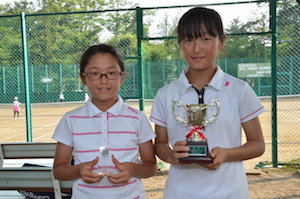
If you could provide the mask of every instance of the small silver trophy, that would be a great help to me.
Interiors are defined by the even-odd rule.
[[[203,130],[206,125],[216,120],[217,115],[219,114],[220,108],[219,99],[212,99],[209,104],[184,104],[180,101],[176,100],[173,100],[173,104],[172,109],[173,113],[175,116],[177,121],[184,125],[194,127],[186,136],[187,140],[187,145],[190,149],[188,152],[190,156],[186,158],[182,158],[178,161],[181,163],[212,163],[213,161],[209,154],[208,146],[206,137],[202,134],[200,130]],[[206,119],[209,106],[216,106],[216,111],[210,119]],[[185,120],[181,118],[176,111],[176,104],[178,108],[179,107],[183,107],[184,112]]]

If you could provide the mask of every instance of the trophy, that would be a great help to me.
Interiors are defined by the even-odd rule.
[[[200,130],[204,130],[205,126],[210,123],[216,120],[217,115],[219,114],[220,108],[219,99],[212,99],[209,104],[184,104],[180,101],[174,100],[173,101],[172,111],[175,116],[177,121],[186,126],[190,126],[194,128],[186,135],[187,146],[191,149],[188,152],[190,157],[182,158],[178,161],[181,163],[212,163],[213,161],[211,157],[209,156],[209,152],[206,138]],[[211,118],[207,119],[208,107],[212,107],[216,105],[216,111]],[[175,110],[176,104],[178,108],[179,107],[183,107],[184,112],[185,120],[181,118]]]

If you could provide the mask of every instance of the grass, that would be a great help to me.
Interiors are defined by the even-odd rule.
[[[265,169],[263,168],[268,168],[269,171],[280,172],[298,172],[300,169],[300,159],[297,159],[286,162],[282,162],[278,163],[278,168],[272,167],[272,162],[260,162],[257,166],[256,164],[256,168],[260,168]]]

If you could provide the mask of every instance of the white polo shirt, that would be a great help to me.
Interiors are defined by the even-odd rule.
[[[210,152],[214,147],[231,148],[235,148],[241,146],[241,138],[242,128],[241,124],[255,118],[265,110],[252,88],[245,82],[225,73],[218,67],[214,76],[210,82],[206,87],[204,97],[204,103],[207,104],[213,99],[219,99],[220,103],[220,111],[215,121],[207,125],[203,133],[207,139]],[[169,171],[168,179],[166,183],[164,195],[164,199],[180,199],[184,198],[195,199],[245,199],[249,198],[247,180],[244,169],[243,162],[226,162],[221,165],[220,168],[214,171],[209,170],[196,164],[192,164],[179,166],[172,165]],[[172,100],[179,100],[184,104],[198,104],[198,94],[189,82],[185,74],[188,70],[184,68],[179,79],[160,89],[155,98],[152,109],[150,120],[156,124],[167,128],[169,140],[172,147],[178,141],[186,139],[186,134],[193,128],[185,126],[176,120],[172,110]],[[216,109],[215,107],[209,107],[207,118],[211,118]],[[182,119],[184,119],[182,107],[176,107],[176,111]]]
[[[118,96],[118,101],[109,109],[105,112],[100,111],[89,99],[85,105],[65,114],[57,127],[52,138],[57,141],[74,148],[74,153],[75,165],[85,162],[94,160],[99,155],[99,161],[94,167],[94,172],[99,172],[105,170],[114,173],[120,172],[116,168],[111,159],[112,153],[119,162],[128,162],[139,163],[139,149],[138,145],[146,142],[154,138],[155,136],[147,118],[143,112],[125,104],[122,99]],[[145,194],[142,182],[140,179],[132,177],[127,184],[113,184],[105,176],[100,182],[92,184],[86,183],[80,179],[76,180],[73,186],[73,190],[72,199],[84,199],[82,198],[95,199],[104,198],[115,199],[126,198],[124,199],[145,198]],[[109,149],[109,155],[105,157],[101,154],[100,147]]]

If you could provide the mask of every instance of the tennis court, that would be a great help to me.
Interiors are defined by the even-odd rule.
[[[288,160],[299,159],[300,149],[300,138],[299,134],[300,128],[300,96],[293,96],[291,97],[279,97],[277,105],[278,110],[277,114],[278,122],[278,160],[283,160],[290,159]],[[65,112],[72,110],[84,104],[84,102],[57,102],[55,103],[49,103],[31,104],[32,121],[32,138],[33,142],[42,142],[53,141],[51,137],[58,123]],[[21,105],[22,110],[20,119],[14,119],[13,117],[12,104],[0,105],[1,112],[0,119],[0,142],[26,142],[26,122],[24,108],[24,104]],[[266,152],[261,157],[250,160],[247,162],[252,166],[259,163],[261,161],[272,161],[272,136],[271,119],[272,115],[271,108],[271,98],[261,98],[261,101],[267,110],[260,116],[260,119],[266,144]],[[152,101],[145,101],[144,112],[149,116],[151,109]],[[138,101],[127,101],[127,103],[134,107],[138,108]]]

